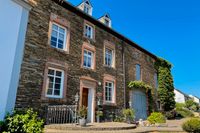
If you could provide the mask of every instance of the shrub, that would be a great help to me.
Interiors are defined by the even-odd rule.
[[[190,110],[183,108],[177,108],[176,111],[178,117],[186,118],[187,117],[193,117],[194,115]]]
[[[147,118],[150,123],[153,124],[160,123],[158,124],[162,123],[165,123],[166,121],[165,117],[162,113],[156,112],[152,112],[154,113],[150,113],[152,114]]]
[[[189,120],[184,123],[183,123],[182,127],[184,131],[194,133],[200,133],[200,119],[196,118],[193,118]]]
[[[129,121],[134,119],[135,115],[134,110],[129,108],[127,109],[123,109],[123,112],[122,112],[125,119]]]
[[[165,113],[165,116],[168,120],[175,119],[176,115],[176,111],[174,110],[170,111],[169,111]]]
[[[186,107],[185,103],[176,103],[176,108],[185,108]]]
[[[24,113],[19,113],[15,111],[12,115],[7,115],[5,119],[5,127],[4,131],[8,132],[12,132],[29,133],[41,133],[43,128],[43,124],[44,124],[43,120],[40,120],[38,117],[37,113],[35,112],[31,109],[28,110]]]
[[[103,116],[103,112],[101,111],[96,111],[96,116],[98,117],[102,117]]]
[[[85,118],[86,120],[87,116],[87,107],[83,106],[82,105],[79,109],[79,112],[78,113],[80,118]]]

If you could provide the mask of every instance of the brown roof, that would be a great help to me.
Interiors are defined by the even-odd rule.
[[[63,0],[51,0],[53,1],[65,8],[71,11],[80,16],[86,20],[89,21],[95,25],[114,35],[125,42],[142,51],[150,56],[155,59],[159,58],[158,57],[145,49],[140,46],[131,40],[114,30],[106,26],[91,16],[90,16],[74,6],[68,2],[67,2]]]

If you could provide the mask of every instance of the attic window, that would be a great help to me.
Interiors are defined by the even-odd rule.
[[[91,15],[92,15],[92,8],[87,1],[84,5],[84,7],[83,11],[88,14]]]
[[[106,18],[105,18],[104,22],[105,20],[105,25],[108,26],[110,26],[110,20]]]

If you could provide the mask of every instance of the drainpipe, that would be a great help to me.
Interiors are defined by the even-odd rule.
[[[124,108],[126,108],[126,76],[125,71],[126,73],[125,62],[125,58],[124,47],[124,43],[122,40],[122,55],[123,69],[123,75],[124,77],[123,82],[124,86],[123,84],[124,90]]]

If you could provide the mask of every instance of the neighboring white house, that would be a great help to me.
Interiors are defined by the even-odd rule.
[[[187,95],[181,91],[177,89],[174,89],[175,97],[175,101],[178,103],[184,103],[189,99],[190,99],[188,95]]]
[[[197,97],[192,95],[189,95],[194,101],[195,102],[199,104],[200,104],[200,98]]]
[[[29,10],[31,9],[31,5],[27,4],[26,0],[0,0],[0,19],[1,17],[0,26],[0,87],[1,92],[0,95],[0,120],[2,120],[7,112],[11,112],[13,109],[15,105],[17,88],[19,80],[20,69],[23,55],[25,37],[28,19]]]

